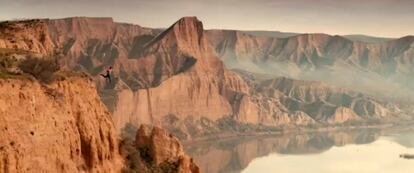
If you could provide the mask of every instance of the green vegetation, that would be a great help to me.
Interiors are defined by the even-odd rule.
[[[134,140],[135,137],[132,137],[131,133],[136,133],[130,130],[137,129],[131,126],[123,129],[123,133],[128,133],[123,135],[123,139],[120,143],[120,151],[121,155],[125,158],[126,162],[126,166],[122,170],[123,173],[178,173],[178,162],[170,162],[166,161],[158,165],[155,164],[154,159],[151,155],[149,146],[145,146],[139,148],[135,145]]]
[[[148,158],[144,159],[141,156],[140,150],[135,146],[133,140],[131,139],[125,138],[121,141],[120,146],[120,151],[121,155],[125,158],[126,162],[126,166],[123,168],[122,172],[125,173],[144,173],[153,172],[155,173],[155,171],[151,169],[151,163],[146,162],[152,160],[152,159]],[[146,160],[148,161],[144,161],[145,160]]]
[[[16,25],[33,26],[41,22],[43,20],[39,19],[26,19],[28,20],[23,19],[23,20],[4,21],[1,21],[0,24],[0,29],[8,28],[12,28],[18,26]]]
[[[48,56],[44,57],[37,54],[33,52],[17,49],[12,49],[0,48],[0,79],[15,79],[36,80],[42,83],[46,84],[50,83],[54,81],[61,81],[65,80],[69,77],[79,77],[86,78],[89,76],[85,73],[81,72],[69,71],[65,71],[61,70],[58,61],[61,55]]]
[[[26,59],[19,63],[19,69],[21,69],[23,73],[25,73],[29,74],[33,76],[38,80],[45,83],[49,83],[53,81],[55,78],[55,72],[57,72],[60,68],[55,58],[37,58],[28,56]]]
[[[6,49],[0,49],[0,78],[18,78],[25,77],[20,74],[14,69],[17,65],[18,63],[18,59],[11,54],[15,52],[14,50]]]
[[[23,80],[24,79],[32,79],[31,76],[24,74],[18,75],[5,72],[1,71],[0,72],[0,79],[19,79]]]
[[[177,173],[178,171],[178,163],[174,162],[173,163],[167,162],[163,162],[159,167],[160,171],[158,172],[165,173]]]
[[[2,48],[4,49],[0,49],[0,78],[27,79],[33,78],[33,77],[41,82],[45,83],[49,83],[58,77],[66,76],[60,72],[58,76],[55,74],[60,70],[59,65],[57,61],[57,58],[53,57],[38,57],[34,56],[34,53],[27,51],[15,49],[6,49]]]
[[[9,25],[9,21],[3,21],[1,22],[0,23],[0,28],[4,28],[8,26]]]
[[[143,147],[138,149],[140,154],[140,156],[144,162],[145,161],[147,164],[151,164],[153,161],[153,159],[150,154],[150,149],[147,147]]]
[[[3,57],[8,57],[14,55],[33,55],[34,53],[29,51],[18,49],[2,48],[0,48],[0,58]]]
[[[218,127],[223,131],[244,132],[248,132],[255,131],[259,130],[260,126],[255,125],[251,124],[243,123],[239,122],[230,116],[226,116],[222,118],[217,120],[216,122]]]
[[[1,69],[5,69],[15,67],[17,63],[17,59],[13,57],[1,57],[0,62],[0,67]]]

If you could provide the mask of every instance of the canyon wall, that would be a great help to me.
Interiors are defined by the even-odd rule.
[[[407,36],[402,38],[375,43],[368,43],[353,41],[341,36],[332,36],[324,34],[300,34],[285,38],[281,38],[266,36],[256,36],[240,31],[216,30],[205,31],[209,39],[219,56],[229,68],[248,69],[252,72],[272,74],[278,76],[283,76],[296,79],[324,81],[339,86],[356,90],[383,97],[395,99],[410,99],[414,94],[411,89],[414,87],[412,81],[408,79],[413,75],[414,40],[414,36]]]
[[[115,172],[119,172],[124,164],[118,150],[118,138],[116,129],[106,108],[100,100],[93,82],[82,77],[71,77],[63,81],[59,81],[49,85],[44,85],[28,79],[0,79],[0,139],[0,159],[0,172]]]
[[[303,70],[310,69],[315,69],[327,67],[333,67],[344,64],[371,71],[384,76],[394,75],[396,73],[413,74],[412,67],[414,36],[409,36],[385,42],[372,44],[352,41],[340,36],[332,36],[324,34],[304,34],[283,38],[259,36],[255,36],[238,31],[215,30],[205,31],[210,41],[217,51],[220,58],[222,58],[228,64],[246,61],[256,64],[281,62],[290,63]]]
[[[60,61],[67,67],[84,69],[94,76],[98,85],[103,100],[113,113],[116,126],[121,130],[128,122],[137,126],[144,123],[163,124],[166,116],[173,116],[181,120],[190,117],[198,118],[207,117],[212,120],[216,120],[226,116],[232,115],[235,111],[231,101],[238,93],[247,93],[248,87],[241,78],[225,68],[221,61],[217,58],[207,39],[204,35],[203,24],[194,17],[188,17],[182,19],[160,34],[157,31],[133,25],[115,23],[109,19],[102,19],[74,18],[49,21],[49,28],[54,45],[63,45],[64,58]],[[115,83],[108,84],[97,74],[110,65],[114,67]]]

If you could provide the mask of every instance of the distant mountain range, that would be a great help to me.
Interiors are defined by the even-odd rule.
[[[299,35],[303,34],[301,33],[284,32],[276,31],[253,31],[245,30],[247,31],[241,30],[240,31],[240,32],[254,36],[259,37],[269,37],[282,38],[293,37]],[[356,35],[342,35],[342,37],[346,38],[352,41],[368,43],[380,43],[390,41],[396,39],[394,38],[387,38],[379,37],[364,35],[354,34]],[[227,30],[230,31],[232,30]]]
[[[378,37],[363,35],[344,35],[343,37],[347,38],[353,41],[356,41],[368,43],[381,43],[393,40],[396,38],[388,38]]]

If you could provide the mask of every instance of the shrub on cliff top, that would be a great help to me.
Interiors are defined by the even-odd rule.
[[[17,60],[11,57],[1,56],[0,57],[0,68],[3,69],[10,68],[14,66],[14,65],[17,61]]]
[[[31,75],[41,82],[49,83],[53,81],[55,76],[54,74],[60,69],[59,65],[56,59],[54,58],[37,58],[29,56],[24,60],[20,63],[19,68],[25,73],[27,73]]]

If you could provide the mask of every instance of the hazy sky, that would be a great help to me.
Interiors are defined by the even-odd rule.
[[[407,35],[414,35],[414,0],[0,0],[0,20],[20,18],[58,18],[74,16],[99,16],[112,17],[117,21],[133,23],[149,27],[167,27],[183,16],[197,16],[204,24],[206,28],[234,29],[245,30],[275,30],[289,32],[338,34],[364,34],[387,37],[399,37]]]

